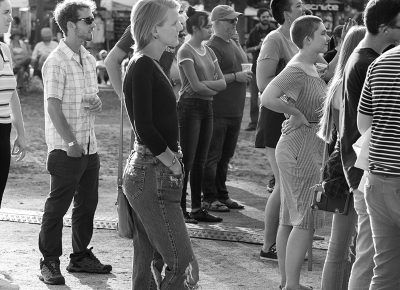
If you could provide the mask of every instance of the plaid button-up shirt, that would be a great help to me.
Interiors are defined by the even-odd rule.
[[[96,62],[94,57],[82,46],[80,47],[81,59],[79,55],[75,53],[61,40],[58,46],[49,56],[46,60],[42,69],[44,88],[45,135],[49,152],[55,149],[59,149],[67,151],[68,147],[67,143],[57,131],[47,111],[48,101],[49,98],[55,98],[61,100],[62,104],[62,111],[69,125],[71,130],[79,144],[83,146],[86,154],[93,154],[97,152],[97,144],[94,127],[95,115],[84,108],[85,103],[83,101],[85,95],[98,94],[98,89],[96,71]]]

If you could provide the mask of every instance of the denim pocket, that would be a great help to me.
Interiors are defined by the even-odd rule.
[[[146,167],[142,165],[137,165],[128,163],[124,171],[123,178],[123,187],[124,193],[127,197],[129,199],[134,199],[136,198],[143,193],[144,188],[145,180]]]
[[[173,175],[171,171],[166,167],[162,164],[160,164],[161,169],[158,172],[157,181],[159,198],[162,198],[166,200],[180,202],[181,197],[182,193],[182,185],[183,175],[179,176]]]

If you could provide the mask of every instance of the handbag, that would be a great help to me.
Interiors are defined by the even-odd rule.
[[[122,188],[123,180],[122,175],[123,177],[123,110],[124,106],[123,103],[123,99],[121,96],[120,128],[119,148],[118,157],[118,173],[117,186],[118,186],[117,203],[116,201],[118,217],[117,226],[117,231],[120,237],[129,239],[133,239],[134,227],[134,222],[132,214],[132,209],[124,193]]]
[[[314,192],[311,207],[315,210],[320,210],[345,215],[349,214],[348,213],[352,198],[352,194],[349,190],[349,188],[343,172],[343,168],[340,155],[340,150],[334,150],[327,160],[327,152],[328,144],[325,144],[323,156],[323,167],[320,176],[320,182],[313,187]],[[329,121],[328,119],[327,125],[329,125]]]

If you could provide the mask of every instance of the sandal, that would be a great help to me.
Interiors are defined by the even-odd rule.
[[[295,290],[313,290],[313,287],[309,286],[305,286],[300,284]],[[284,287],[283,288],[280,284],[279,289],[284,290],[291,290],[291,289]]]
[[[239,204],[235,201],[233,201],[233,200],[229,198],[225,200],[218,200],[225,205],[230,209],[244,209],[244,206],[240,204]]]
[[[203,203],[203,207],[209,211],[218,212],[229,212],[230,210],[226,205],[217,200],[210,203],[205,201]]]

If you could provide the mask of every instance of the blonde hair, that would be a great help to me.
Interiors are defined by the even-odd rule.
[[[366,27],[362,26],[353,26],[348,32],[343,42],[339,53],[339,57],[337,65],[335,69],[334,75],[329,83],[327,94],[326,98],[325,98],[322,110],[322,115],[319,124],[319,130],[317,134],[320,138],[329,143],[333,140],[332,132],[334,127],[333,125],[332,106],[335,94],[338,89],[342,85],[343,79],[344,70],[347,62],[350,56],[354,50],[364,37],[366,33]]]
[[[131,32],[133,39],[135,43],[134,47],[135,51],[139,51],[146,47],[150,43],[153,38],[153,34],[152,33],[155,27],[161,25],[165,22],[168,9],[178,9],[180,5],[176,0],[139,0],[133,8],[131,14]]]

